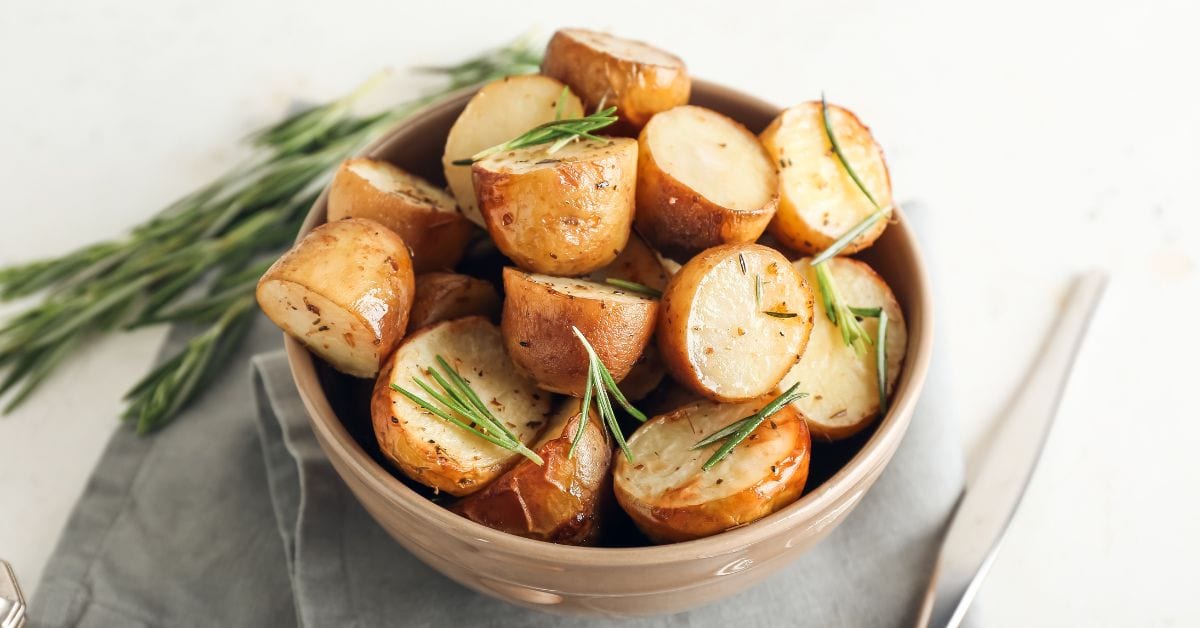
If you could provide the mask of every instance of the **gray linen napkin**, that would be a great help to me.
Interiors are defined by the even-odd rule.
[[[961,452],[944,396],[950,391],[938,377],[947,371],[939,358],[909,432],[891,464],[861,504],[829,538],[769,581],[732,598],[686,614],[631,621],[570,620],[514,607],[463,588],[424,565],[391,540],[354,499],[321,454],[281,353],[251,356],[279,344],[279,333],[260,317],[243,348],[211,391],[168,429],[147,440],[118,429],[65,530],[32,604],[34,626],[270,625],[341,626],[570,626],[581,625],[664,626],[893,626],[910,625],[931,569],[945,523],[962,484]],[[244,384],[252,373],[255,394]]]

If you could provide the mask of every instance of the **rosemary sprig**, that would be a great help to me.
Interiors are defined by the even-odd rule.
[[[426,394],[444,407],[440,407],[410,391],[391,382],[390,387],[430,413],[460,428],[473,433],[483,439],[505,449],[519,454],[539,465],[544,465],[544,460],[525,445],[496,417],[491,412],[474,391],[467,380],[445,361],[441,355],[435,357],[441,372],[429,366],[424,372],[442,389],[440,393],[429,383],[416,377],[411,378]]]
[[[654,298],[661,298],[662,294],[660,290],[655,289],[640,283],[616,278],[606,278],[605,282],[613,286]]]
[[[138,429],[143,432],[163,425],[200,392],[253,315],[254,308],[244,306],[264,266],[260,261],[294,239],[305,213],[338,164],[401,119],[457,89],[510,75],[537,71],[541,57],[525,40],[451,67],[426,69],[449,78],[446,88],[367,117],[353,114],[353,104],[378,78],[344,98],[300,112],[251,136],[248,141],[257,149],[253,157],[207,185],[171,204],[121,239],[90,245],[62,256],[0,269],[0,301],[47,291],[44,297],[0,324],[0,396],[10,392],[6,413],[27,399],[74,349],[97,337],[137,326],[182,321],[206,325],[186,348],[157,367],[129,392],[127,419],[137,418]]]
[[[543,144],[552,144],[547,150],[547,154],[553,154],[570,142],[582,138],[597,140],[604,139],[592,133],[609,126],[617,121],[616,107],[609,107],[582,118],[558,119],[541,124],[513,139],[483,150],[467,158],[456,160],[451,163],[458,166],[468,166],[493,154]]]
[[[798,317],[798,313],[788,312],[764,311],[762,313],[769,316],[776,318],[783,319],[788,319]]]
[[[697,442],[691,449],[698,450],[724,439],[724,444],[706,461],[702,468],[706,472],[730,454],[733,449],[742,442],[764,421],[789,403],[809,395],[798,391],[801,382],[797,382],[783,393],[767,404],[754,414],[739,420],[713,433]]]
[[[588,354],[588,382],[585,387],[584,401],[581,407],[583,421],[588,420],[591,400],[593,395],[602,418],[629,462],[633,462],[633,458],[616,417],[609,395],[613,397],[628,413],[640,422],[645,422],[648,418],[630,403],[618,386],[608,369],[599,358],[591,344],[577,327],[572,326],[572,332],[578,338]],[[582,426],[576,433],[570,452],[573,452],[584,432]]]
[[[866,345],[871,343],[870,337],[866,333],[855,314],[842,298],[831,274],[827,264],[813,265],[817,278],[818,290],[821,296],[826,316],[839,330],[845,345],[853,347],[860,356],[866,349]]]

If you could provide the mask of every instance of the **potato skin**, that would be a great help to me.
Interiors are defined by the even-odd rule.
[[[277,324],[338,370],[357,377],[373,377],[383,362],[404,336],[414,293],[414,279],[408,248],[400,237],[385,227],[371,220],[353,218],[318,226],[272,265],[260,279],[256,291],[257,300],[265,313]],[[320,306],[303,299],[301,303],[278,301],[281,291],[291,294],[302,292],[319,298],[339,311],[322,313]],[[350,322],[344,327],[332,327],[346,319]],[[361,339],[371,346],[357,346]]]
[[[357,162],[371,162],[399,170],[385,162],[360,158],[343,161],[330,185],[328,199],[328,221],[333,222],[352,217],[371,219],[389,228],[402,238],[410,249],[414,272],[421,273],[436,270],[452,269],[461,260],[472,231],[472,225],[463,215],[453,210],[454,204],[452,197],[439,190],[428,190],[441,195],[426,202],[379,189],[350,169]],[[435,204],[448,204],[453,211],[437,211]]]
[[[625,247],[632,227],[637,166],[637,143],[627,138],[610,138],[611,144],[600,157],[561,161],[554,166],[526,172],[505,172],[491,167],[487,159],[471,166],[480,210],[498,249],[523,269],[558,276],[573,276],[589,273],[612,262]]]
[[[639,299],[635,302],[614,302],[601,299],[577,298],[536,282],[526,274],[512,268],[504,268],[505,297],[501,327],[507,351],[517,369],[537,381],[540,388],[579,397],[584,394],[588,372],[588,354],[570,328],[577,327],[590,343],[615,380],[619,382],[628,374],[638,360],[653,333],[659,305],[650,299]]]
[[[565,83],[582,98],[588,111],[593,111],[603,102],[618,107],[619,121],[606,131],[621,135],[635,135],[654,114],[688,102],[690,96],[691,80],[683,61],[673,55],[660,51],[674,62],[670,64],[644,63],[606,53],[585,42],[588,37],[612,38],[611,36],[581,29],[564,29],[556,32],[547,45],[541,73],[553,77]]]
[[[792,503],[802,495],[807,479],[811,456],[811,440],[805,420],[789,405],[770,417],[777,429],[796,429],[798,434],[792,451],[774,465],[774,472],[764,476],[752,486],[722,498],[696,504],[668,505],[644,502],[625,488],[621,479],[638,461],[631,463],[622,456],[617,456],[614,467],[614,492],[618,502],[643,533],[656,543],[682,542],[716,534],[760,519]],[[657,422],[686,421],[689,405],[675,411],[655,417],[640,427],[630,439],[630,446],[634,447],[639,434]],[[761,438],[773,427],[765,420],[738,448],[748,447],[756,435]],[[720,473],[718,466],[706,473]],[[730,456],[739,454],[736,449]]]
[[[443,272],[431,272],[416,276],[415,294],[409,318],[408,330],[414,330],[441,321],[475,315],[484,316],[494,321],[498,320],[501,307],[501,299],[494,286],[489,282],[467,275]]]
[[[571,445],[582,418],[577,400],[571,399],[566,402],[575,411],[562,414],[549,426],[541,444],[535,450],[545,463],[541,466],[524,459],[515,467],[480,491],[454,504],[453,511],[478,523],[512,534],[543,541],[574,545],[593,545],[598,537],[600,498],[610,482],[611,447],[606,432],[594,410],[590,414],[582,439],[570,457]]]

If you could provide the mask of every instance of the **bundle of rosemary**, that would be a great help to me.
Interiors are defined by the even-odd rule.
[[[198,394],[242,336],[255,311],[254,290],[258,279],[280,248],[294,239],[306,213],[338,164],[398,121],[455,90],[510,75],[537,71],[541,55],[524,39],[454,66],[422,69],[446,76],[445,88],[373,115],[357,115],[351,109],[370,84],[341,99],[302,111],[249,137],[255,153],[250,160],[164,209],[121,239],[94,244],[58,257],[0,269],[0,301],[44,293],[41,299],[0,325],[0,398],[8,396],[5,414],[24,402],[71,352],[98,336],[149,325],[180,322],[197,325],[197,333],[185,349],[154,369],[128,392],[124,420],[133,421],[142,434],[164,425]]]

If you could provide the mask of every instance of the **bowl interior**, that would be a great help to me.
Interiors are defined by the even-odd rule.
[[[925,270],[913,235],[901,211],[876,244],[858,256],[878,271],[891,286],[901,304],[908,327],[909,345],[888,416],[852,438],[834,443],[814,442],[810,475],[804,496],[795,503],[755,523],[708,538],[652,548],[631,524],[616,527],[603,540],[604,548],[584,548],[554,545],[501,533],[459,517],[436,505],[437,498],[430,491],[394,472],[378,451],[370,419],[369,402],[373,382],[342,375],[310,355],[299,343],[287,337],[289,361],[316,430],[332,442],[351,467],[373,478],[389,500],[426,513],[438,522],[464,528],[472,537],[528,546],[521,549],[538,554],[585,554],[608,553],[613,559],[630,551],[612,548],[639,546],[638,559],[652,559],[657,549],[690,547],[697,555],[748,542],[756,529],[795,524],[822,512],[886,461],[905,430],[927,370],[933,340],[929,293]],[[389,161],[440,185],[445,184],[440,161],[446,134],[473,91],[468,89],[410,118],[365,150],[363,154]],[[779,113],[779,107],[709,82],[695,81],[691,102],[724,113],[757,134]],[[325,195],[320,196],[301,230],[301,236],[326,220]],[[498,275],[498,269],[467,269],[471,274]]]

